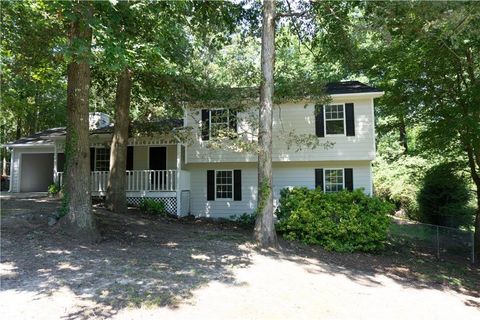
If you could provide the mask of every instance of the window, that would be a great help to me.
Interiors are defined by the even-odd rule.
[[[215,110],[210,110],[210,138],[214,138],[219,137],[222,133],[224,134],[228,131],[229,127],[229,110],[227,109],[217,109]]]
[[[233,171],[229,170],[230,171],[216,171],[215,184],[215,190],[216,198],[219,199],[232,199],[233,197]]]
[[[324,170],[325,188],[325,192],[334,192],[343,190],[344,186],[344,170],[342,169],[326,169]]]
[[[345,134],[345,124],[344,107],[343,103],[338,105],[325,105],[325,131],[327,135],[341,135]]]
[[[109,171],[110,150],[109,148],[96,148],[95,151],[95,171]]]

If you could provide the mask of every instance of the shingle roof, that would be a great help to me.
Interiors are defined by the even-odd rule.
[[[52,128],[42,131],[36,133],[26,137],[23,137],[7,144],[7,146],[12,145],[16,145],[20,144],[27,145],[45,145],[53,143],[52,138],[66,135],[66,127],[59,127],[57,128]],[[168,126],[171,128],[180,127],[184,124],[182,119],[173,119],[169,120],[155,121],[148,123],[148,128],[151,130],[158,128],[160,132],[163,129]],[[90,134],[107,134],[113,132],[113,125],[97,129],[91,131]],[[142,125],[133,123],[132,126],[134,128],[139,127]]]
[[[65,135],[66,131],[66,127],[60,127],[56,128],[52,128],[39,132],[36,133],[26,137],[23,137],[12,142],[7,144],[7,145],[16,144],[39,145],[43,145],[52,143],[52,140],[43,138],[42,137],[46,136],[50,137],[59,136]]]
[[[338,94],[361,93],[367,93],[384,92],[381,90],[370,86],[365,84],[358,81],[343,81],[339,82],[333,82],[329,83],[325,86],[327,94],[331,95]]]

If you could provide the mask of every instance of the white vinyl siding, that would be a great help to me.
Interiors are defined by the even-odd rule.
[[[333,98],[332,104],[354,103],[355,127],[355,136],[337,135],[328,135],[323,138],[318,138],[321,143],[332,142],[334,147],[326,149],[319,147],[314,149],[304,148],[300,150],[294,145],[289,148],[287,144],[288,134],[293,132],[297,135],[315,135],[315,120],[314,103],[290,103],[274,107],[273,130],[273,161],[278,162],[303,161],[358,160],[375,160],[373,105],[373,99],[363,97],[354,99],[339,99]],[[207,148],[208,141],[201,141],[200,124],[201,120],[200,111],[187,111],[186,125],[193,128],[194,138],[193,144],[187,147],[187,163],[257,162],[257,154],[235,152],[228,150]],[[237,117],[239,132],[250,131],[247,119],[249,114],[259,112],[253,109],[249,112],[240,112]]]
[[[191,213],[196,216],[217,217],[228,218],[233,215],[240,215],[244,213],[251,213],[256,209],[257,203],[257,168],[255,163],[220,163],[218,164],[187,164],[187,170],[191,172]],[[353,185],[354,189],[363,188],[366,194],[371,194],[371,190],[370,161],[329,161],[327,162],[315,162],[303,163],[299,162],[291,163],[274,163],[273,170],[273,185],[274,205],[277,207],[281,189],[289,187],[300,187],[315,188],[315,168],[353,168]],[[207,201],[207,170],[229,170],[232,168],[242,169],[242,201],[227,200],[223,201]]]

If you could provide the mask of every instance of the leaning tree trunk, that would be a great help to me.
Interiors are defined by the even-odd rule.
[[[272,130],[273,108],[274,80],[273,81],[275,52],[275,0],[265,0],[263,4],[262,52],[261,56],[262,78],[260,98],[259,121],[259,136],[258,175],[258,203],[256,223],[254,233],[256,240],[261,246],[266,247],[277,246],[277,240],[273,216],[272,169]]]
[[[88,21],[92,15],[91,3],[85,2],[77,2],[74,6],[74,12],[75,17],[71,24],[70,33],[70,48],[74,50],[71,61],[67,68],[67,128],[65,152],[66,156],[65,193],[66,200],[65,209],[66,216],[62,221],[63,227],[67,228],[71,235],[87,241],[94,241],[98,239],[98,235],[92,214],[90,182],[89,111],[90,70],[88,59],[91,52],[92,32]]]
[[[118,77],[116,93],[116,106],[114,130],[111,146],[110,161],[110,172],[108,182],[106,198],[106,206],[109,210],[120,213],[125,213],[127,209],[126,192],[126,163],[128,139],[129,115],[132,82],[131,75],[131,71],[126,67]]]

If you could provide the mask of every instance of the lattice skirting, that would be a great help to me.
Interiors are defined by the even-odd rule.
[[[130,205],[135,206],[139,206],[145,198],[151,199],[157,202],[163,202],[168,213],[176,215],[177,213],[177,206],[176,197],[127,197],[127,203]]]

